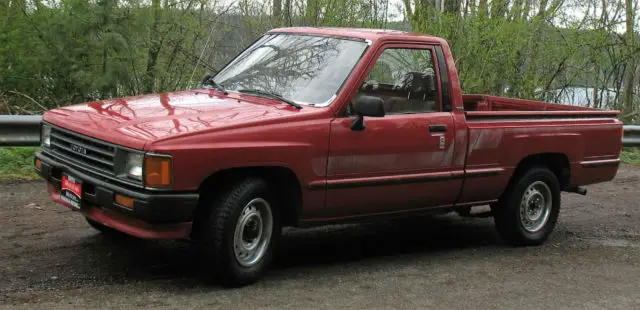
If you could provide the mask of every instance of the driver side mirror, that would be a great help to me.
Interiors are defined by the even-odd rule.
[[[353,111],[356,115],[356,118],[352,120],[350,128],[355,131],[361,131],[365,129],[364,120],[364,116],[375,117],[385,117],[384,102],[380,97],[361,95],[356,99],[354,104]]]

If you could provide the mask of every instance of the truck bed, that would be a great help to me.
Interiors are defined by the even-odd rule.
[[[566,180],[562,181],[564,188],[568,188],[611,180],[616,174],[621,149],[622,123],[617,119],[618,111],[611,111],[575,106],[484,95],[463,95],[463,99],[467,126],[468,145],[466,151],[465,171],[469,173],[482,172],[495,172],[493,176],[465,180],[460,202],[489,200],[500,195],[520,162],[535,154],[544,154],[560,166],[568,165]]]
[[[586,116],[607,117],[616,117],[619,111],[611,111],[585,107],[551,103],[539,101],[509,98],[477,94],[470,94],[468,95],[463,95],[463,106],[468,116],[475,117],[506,116],[511,115],[515,116],[538,115],[552,116],[555,115],[560,116],[575,115],[577,114]]]

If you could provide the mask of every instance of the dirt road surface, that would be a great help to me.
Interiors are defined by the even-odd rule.
[[[206,283],[199,274],[188,244],[181,242],[152,242],[127,238],[120,240],[108,238],[91,229],[80,215],[50,201],[41,182],[0,184],[0,308],[22,309],[83,308],[165,308],[176,309],[199,308],[302,308],[501,309],[640,309],[640,169],[623,165],[615,181],[588,187],[589,195],[563,194],[563,208],[557,229],[545,245],[538,247],[514,248],[504,245],[494,230],[492,218],[464,219],[454,215],[394,221],[382,224],[347,225],[287,231],[274,266],[262,281],[254,285],[238,289],[226,289]]]

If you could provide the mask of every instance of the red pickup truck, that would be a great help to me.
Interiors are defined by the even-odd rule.
[[[331,223],[448,212],[468,213],[470,207],[489,205],[498,231],[507,244],[521,246],[542,244],[553,230],[560,211],[562,191],[586,194],[585,185],[612,180],[617,173],[623,131],[618,112],[483,95],[463,95],[451,51],[445,39],[397,31],[339,28],[278,28],[264,34],[215,74],[206,76],[198,89],[89,102],[50,110],[43,115],[41,142],[34,164],[54,200],[82,214],[93,228],[110,233],[124,233],[142,238],[186,239],[194,242],[208,271],[223,283],[241,285],[259,280],[272,259],[283,226],[301,227]]]

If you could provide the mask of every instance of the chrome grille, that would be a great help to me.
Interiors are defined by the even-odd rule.
[[[116,149],[113,145],[72,132],[58,128],[52,126],[51,133],[51,149],[54,153],[63,158],[84,166],[98,170],[103,173],[111,176],[115,175],[114,165],[116,153]]]

